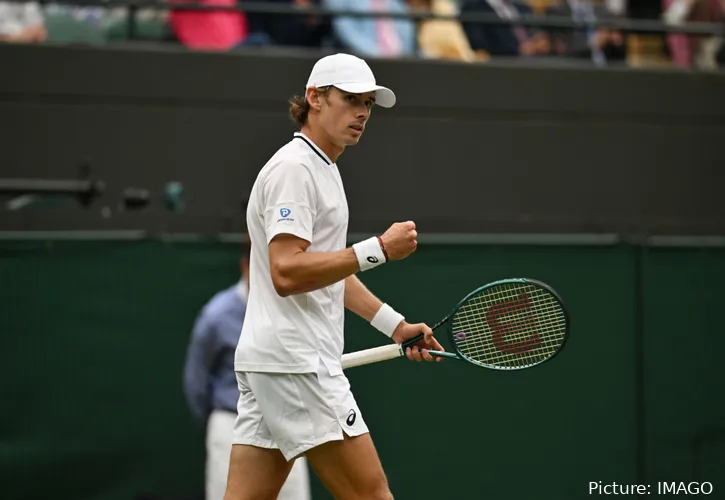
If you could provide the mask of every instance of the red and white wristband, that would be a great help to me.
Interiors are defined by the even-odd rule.
[[[375,236],[354,244],[352,247],[356,255],[359,265],[361,271],[372,269],[388,261],[388,256],[381,238],[379,236]]]
[[[392,337],[393,333],[400,323],[405,319],[404,316],[399,313],[386,303],[384,303],[373,318],[370,324],[377,329],[389,337]]]

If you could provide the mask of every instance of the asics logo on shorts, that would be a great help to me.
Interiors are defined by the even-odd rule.
[[[346,420],[346,422],[348,426],[352,426],[355,422],[356,418],[356,413],[354,409],[351,409]]]

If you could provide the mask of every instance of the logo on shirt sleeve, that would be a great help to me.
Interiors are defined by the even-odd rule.
[[[289,217],[291,213],[291,210],[287,208],[280,208],[279,213],[280,211],[281,218],[276,222],[288,221],[293,223],[294,219],[290,217]]]

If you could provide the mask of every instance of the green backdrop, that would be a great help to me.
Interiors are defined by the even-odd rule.
[[[464,295],[481,284],[504,277],[533,277],[551,284],[563,296],[572,318],[572,339],[559,358],[532,370],[502,374],[451,361],[430,365],[394,361],[352,369],[347,373],[376,443],[397,500],[435,498],[540,500],[585,498],[590,481],[637,483],[638,418],[643,418],[647,481],[688,480],[694,476],[716,482],[714,474],[722,469],[723,443],[717,436],[725,421],[722,371],[714,355],[724,349],[720,308],[724,301],[725,251],[697,249],[648,249],[643,262],[643,310],[637,310],[636,248],[625,246],[422,245],[411,258],[364,273],[359,277],[377,294],[413,321],[437,322]],[[207,243],[30,241],[0,243],[0,389],[4,397],[0,420],[0,485],[3,498],[21,500],[41,497],[80,500],[131,500],[141,492],[192,497],[203,492],[204,433],[192,420],[182,395],[181,374],[188,337],[195,315],[209,297],[238,278],[238,244]],[[357,317],[348,316],[346,351],[379,345],[387,340]],[[637,318],[644,324],[644,414],[637,416]],[[313,477],[314,499],[331,498]],[[692,444],[702,433],[714,433],[697,449]]]

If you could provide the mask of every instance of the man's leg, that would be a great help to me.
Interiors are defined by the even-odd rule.
[[[236,375],[240,392],[237,408],[237,416],[231,432],[231,449],[226,477],[226,491],[223,500],[276,500],[278,493],[289,473],[292,464],[287,462],[277,446],[263,417],[262,411],[256,396],[249,384],[249,373],[237,372]]]
[[[290,471],[292,464],[287,462],[279,450],[262,448],[249,445],[232,444],[226,492],[223,500],[275,500]]]
[[[355,437],[344,436],[343,441],[331,441],[318,446],[310,450],[306,454],[309,464],[326,487],[337,500],[393,500],[392,496],[379,458],[370,435],[366,433]]]
[[[235,428],[234,443],[252,445],[259,448],[244,449],[244,456],[237,458],[233,448],[228,489],[246,487],[232,482],[231,475],[253,483],[245,492],[250,494],[254,491],[258,492],[260,500],[280,488],[279,477],[287,478],[292,459],[304,455],[316,473],[338,500],[392,500],[382,467],[365,422],[350,390],[350,385],[343,373],[331,375],[322,363],[317,374],[248,373],[239,375],[241,393],[239,414]],[[261,487],[271,481],[275,482],[270,490],[260,491]],[[247,500],[247,496],[229,497],[224,500]],[[286,468],[283,476],[281,466],[285,459]],[[235,464],[245,469],[235,472]],[[247,413],[240,411],[243,406]]]

